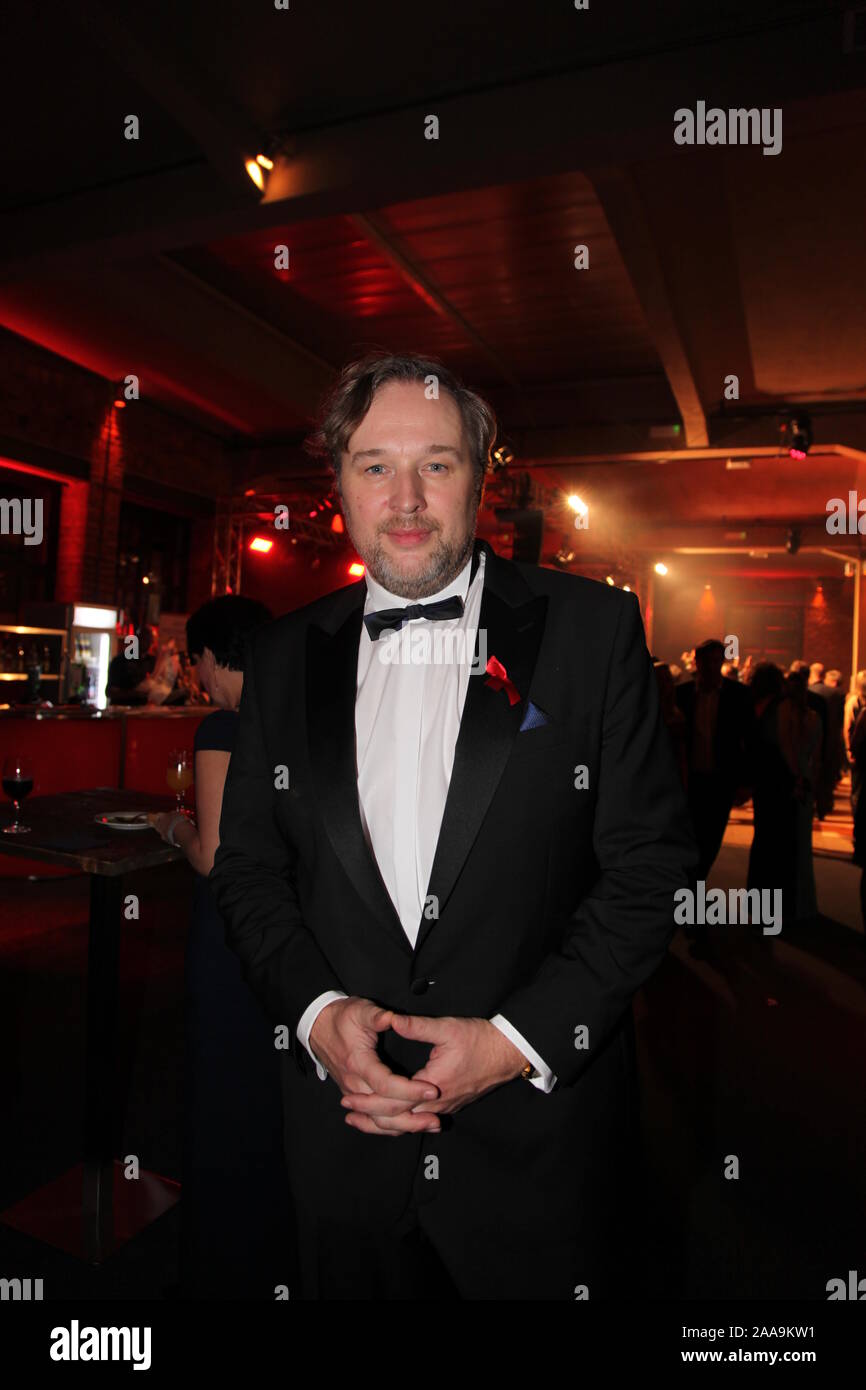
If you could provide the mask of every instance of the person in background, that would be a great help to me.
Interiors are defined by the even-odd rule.
[[[782,750],[779,729],[779,709],[785,694],[785,678],[781,669],[773,663],[761,662],[755,666],[749,688],[753,698],[755,720],[750,754],[754,831],[749,858],[747,889],[781,889],[783,905],[796,901],[797,809],[795,798],[796,778]],[[753,935],[762,936],[761,928],[753,926]]]
[[[866,706],[866,669],[856,674],[854,690],[846,697],[843,722],[843,735],[844,749],[851,766],[851,802],[852,812],[856,813],[862,781],[862,770],[858,768],[851,750],[851,735],[858,716]]]
[[[751,732],[752,704],[748,691],[737,682],[723,677],[724,645],[719,639],[708,639],[695,649],[696,679],[676,687],[676,700],[685,717],[689,772],[689,802],[701,856],[697,874],[698,879],[705,879],[719,851],[732,805],[747,798],[746,752]]]
[[[809,675],[809,693],[823,702],[825,713],[824,726],[825,732],[820,773],[816,793],[816,811],[819,819],[823,819],[833,811],[834,790],[841,774],[843,753],[842,740],[844,713],[844,696],[837,683],[841,679],[839,671],[826,672],[822,663],[812,663]]]
[[[688,762],[685,738],[685,718],[676,701],[676,686],[672,670],[665,662],[654,660],[653,667],[660,693],[662,719],[671,738],[672,746],[683,787],[687,788],[688,774]]]
[[[680,665],[683,675],[683,680],[689,680],[694,678],[696,669],[695,658],[695,649],[681,653]]]
[[[825,685],[829,692],[829,699],[833,722],[838,718],[838,740],[833,742],[837,749],[837,757],[834,787],[838,782],[847,766],[847,758],[844,741],[844,719],[845,693],[843,688],[841,671],[832,668],[825,673]]]
[[[155,664],[153,670],[144,680],[140,688],[146,691],[147,700],[149,704],[161,705],[167,703],[172,695],[180,668],[180,661],[173,638],[168,643],[158,646]]]
[[[696,679],[676,687],[676,699],[685,719],[685,741],[688,759],[688,802],[700,856],[696,874],[698,881],[706,880],[720,849],[733,804],[741,804],[748,798],[746,753],[751,741],[752,702],[748,689],[722,676],[724,645],[719,639],[707,639],[695,649]],[[709,941],[706,925],[697,925],[692,929],[686,929],[692,955],[702,955]]]
[[[200,722],[194,740],[196,825],[182,813],[153,813],[150,821],[168,843],[179,845],[195,872],[193,919],[187,937],[185,967],[185,1089],[181,1231],[181,1297],[273,1300],[275,1285],[296,1282],[295,1232],[283,1148],[280,1060],[273,1033],[258,1001],[242,978],[240,960],[225,944],[225,928],[207,881],[217,847],[224,786],[236,734],[243,681],[243,652],[246,635],[272,618],[266,606],[242,596],[226,595],[207,602],[187,621],[187,649],[201,683],[217,709]]]
[[[860,891],[861,913],[864,929],[866,935],[866,797],[860,796],[854,812],[852,862],[861,868]],[[851,730],[850,739],[852,774],[855,766],[858,770],[860,782],[866,762],[866,707],[860,711]]]
[[[812,662],[808,669],[808,683],[810,688],[814,688],[817,684],[822,684],[824,680],[825,670],[823,663],[817,662]]]
[[[815,790],[820,772],[823,740],[820,718],[808,702],[807,671],[802,663],[797,670],[790,672],[785,683],[785,697],[778,707],[778,730],[780,747],[794,778],[795,823],[796,845],[793,901],[782,899],[785,923],[816,917],[818,912],[814,874],[812,844],[812,830]]]
[[[118,651],[109,664],[106,687],[106,694],[109,704],[127,706],[147,705],[149,681],[156,664],[159,648],[155,629],[146,624],[134,633],[138,646],[138,656],[127,655],[127,650],[132,651],[122,639]]]

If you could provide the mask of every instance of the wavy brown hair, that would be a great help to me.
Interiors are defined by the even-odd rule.
[[[460,412],[476,471],[477,490],[480,494],[497,431],[496,417],[487,402],[464,386],[456,376],[437,359],[418,354],[394,354],[375,350],[346,365],[322,404],[317,427],[305,440],[305,447],[311,455],[326,459],[333,472],[338,493],[342,458],[350,437],[366,415],[377,391],[390,381],[426,384],[429,377],[436,377],[439,388],[452,396]]]

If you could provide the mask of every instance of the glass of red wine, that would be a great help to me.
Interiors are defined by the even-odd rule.
[[[4,759],[2,770],[2,787],[4,792],[13,802],[13,820],[10,825],[3,827],[3,834],[15,834],[30,833],[31,827],[20,824],[20,804],[33,788],[34,777],[32,764],[29,758],[12,753]]]

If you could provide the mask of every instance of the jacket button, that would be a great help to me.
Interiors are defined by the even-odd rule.
[[[411,983],[410,988],[412,994],[417,996],[425,994],[427,991],[429,982],[425,979],[416,979]]]

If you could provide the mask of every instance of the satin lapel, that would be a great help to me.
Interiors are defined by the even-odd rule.
[[[310,624],[307,635],[306,719],[312,786],[332,845],[349,878],[374,915],[394,933],[407,953],[411,953],[410,944],[364,837],[359,808],[356,762],[355,713],[358,653],[366,588],[362,581],[348,615],[331,630]]]
[[[487,656],[498,657],[521,698],[512,706],[504,689],[494,691],[483,674],[471,675],[455,750],[454,764],[427,893],[441,914],[472,847],[500,779],[513,742],[522,721],[546,619],[547,597],[533,596],[517,571],[483,543],[488,556],[478,629],[487,633]],[[436,922],[436,918],[422,916],[415,951],[419,951]]]

